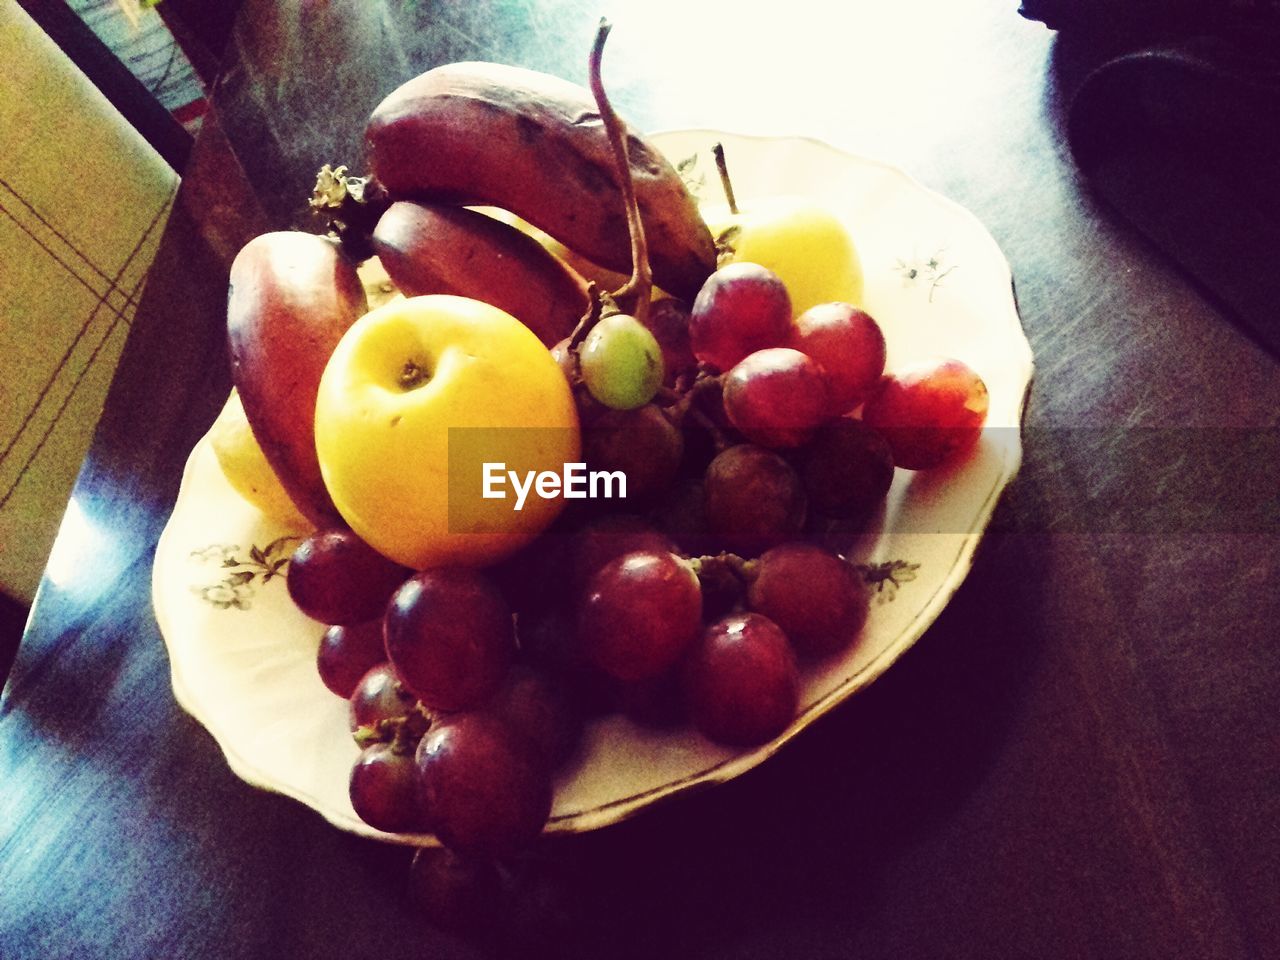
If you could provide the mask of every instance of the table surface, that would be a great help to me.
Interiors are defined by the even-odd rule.
[[[1274,466],[1233,453],[1274,432],[1280,401],[1276,361],[1240,332],[1151,246],[1089,195],[1063,142],[1064,102],[1090,52],[1070,48],[1002,0],[763,5],[510,0],[483,6],[454,1],[271,3],[246,1],[217,94],[218,114],[198,142],[89,457],[0,706],[0,957],[486,956],[496,951],[601,957],[1256,958],[1280,955],[1280,680],[1277,524],[1240,522],[1237,500]],[[877,683],[750,775],[593,834],[550,842],[539,855],[574,922],[537,948],[516,938],[459,939],[423,924],[403,896],[407,851],[342,834],[296,802],[249,788],[230,772],[212,739],[176,705],[150,597],[150,563],[189,449],[209,425],[229,386],[222,327],[228,259],[253,232],[298,223],[318,163],[358,159],[365,114],[395,84],[436,63],[469,58],[512,62],[581,80],[597,16],[614,19],[604,73],[620,111],[642,129],[708,127],[764,134],[803,134],[892,162],[975,212],[1008,255],[1037,368],[1027,416],[1024,468],[1003,499],[969,579],[924,638]]]

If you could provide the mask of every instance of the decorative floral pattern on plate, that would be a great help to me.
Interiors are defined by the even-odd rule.
[[[946,262],[946,248],[939,248],[931,257],[923,258],[913,255],[911,259],[897,259],[894,270],[902,276],[904,286],[913,286],[918,285],[926,287],[928,291],[928,299],[931,304],[936,291],[941,286],[948,275],[958,268],[957,264]]]
[[[191,551],[190,558],[204,564],[217,564],[222,575],[220,580],[191,587],[192,593],[219,609],[249,610],[256,586],[263,585],[282,575],[292,552],[292,546],[303,538],[289,535],[277,538],[263,547],[251,545],[246,559],[241,557],[242,549],[239,545],[213,544]]]
[[[900,559],[888,561],[855,565],[874,594],[878,604],[894,600],[900,586],[904,583],[916,580],[919,563],[913,563]]]

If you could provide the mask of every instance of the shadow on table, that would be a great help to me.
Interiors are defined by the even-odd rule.
[[[1044,563],[1030,536],[991,534],[981,549],[972,573],[937,622],[905,656],[876,683],[819,722],[770,761],[729,784],[687,797],[599,833],[560,840],[549,854],[578,879],[583,935],[614,956],[672,955],[678,930],[681,955],[695,955],[698,943],[752,942],[776,926],[778,917],[804,918],[815,944],[830,949],[851,938],[883,897],[884,873],[924,835],[951,819],[992,772],[1038,652],[1032,642]]]

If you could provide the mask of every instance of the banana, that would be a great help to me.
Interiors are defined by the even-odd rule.
[[[479,299],[507,312],[529,327],[548,348],[569,335],[589,305],[584,283],[534,239],[512,226],[475,211],[450,205],[396,201],[383,213],[372,234],[372,247],[396,287],[407,296],[444,293]]]
[[[439,66],[403,84],[377,105],[366,128],[366,144],[372,172],[393,198],[425,199],[468,204],[487,204],[506,208],[596,264],[624,273],[631,270],[629,237],[619,179],[609,141],[592,96],[585,88],[543,73],[491,63],[466,62]],[[655,284],[690,302],[715,266],[715,245],[695,203],[674,167],[642,136],[628,132],[629,157]]]
[[[550,235],[506,210],[490,206],[467,207],[506,224],[535,239],[539,244],[584,281],[595,282],[601,292],[613,291],[623,286],[629,279],[628,275],[606,269],[574,252]],[[661,290],[655,284],[653,298],[660,296]]]
[[[228,335],[233,379],[255,438],[291,500],[305,517],[320,528],[343,523],[323,483],[315,447],[314,424],[318,383],[331,354],[344,332],[367,308],[365,293],[354,266],[341,253],[337,243],[313,234],[285,231],[260,235],[241,248],[231,267],[228,306]]]

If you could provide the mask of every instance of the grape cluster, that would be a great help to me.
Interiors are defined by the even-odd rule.
[[[607,369],[608,390],[583,370],[583,344],[590,343],[597,358],[610,350],[614,337],[606,319],[561,345],[562,366],[575,390],[590,468],[624,471],[636,479],[622,511],[601,515],[602,504],[577,507],[559,528],[568,546],[539,558],[544,568],[564,570],[562,579],[542,584],[534,601],[518,612],[520,645],[578,691],[590,691],[593,709],[619,709],[642,724],[690,722],[712,741],[735,746],[761,744],[781,734],[796,716],[799,670],[807,660],[834,655],[856,641],[868,613],[866,588],[839,549],[872,525],[893,480],[894,468],[927,469],[956,460],[976,443],[988,408],[985,384],[967,365],[951,359],[886,375],[886,338],[867,312],[847,303],[820,303],[794,318],[785,284],[757,263],[734,262],[712,273],[690,307],[665,297],[636,313],[654,336],[647,357],[661,359],[663,375],[620,361]],[[622,408],[610,396],[643,396],[647,402]]]
[[[349,700],[350,729],[361,751],[350,776],[350,798],[356,814],[373,827],[387,832],[434,833],[452,850],[466,857],[497,859],[517,852],[540,834],[551,809],[552,776],[574,753],[582,722],[556,677],[517,661],[517,647],[511,606],[492,576],[462,568],[438,568],[412,574],[380,558],[343,529],[315,533],[299,546],[288,575],[289,592],[303,613],[330,622],[317,651],[317,668],[330,691]],[[343,611],[382,612],[358,623]]]
[[[691,307],[666,297],[637,312],[596,315],[554,350],[576,396],[590,468],[624,471],[630,483],[625,503],[573,501],[548,534],[486,572],[454,567],[411,572],[381,557],[346,530],[320,530],[297,548],[287,577],[290,594],[303,612],[327,625],[316,656],[324,685],[350,702],[350,730],[362,750],[349,778],[352,807],[371,827],[390,832],[435,833],[453,857],[422,868],[426,888],[448,872],[494,878],[490,865],[518,853],[541,833],[551,812],[554,778],[573,758],[586,719],[615,710],[648,727],[689,723],[713,742],[736,748],[763,744],[782,734],[797,716],[800,672],[809,661],[837,654],[856,642],[867,618],[868,590],[834,542],[872,524],[898,466],[919,470],[948,462],[974,444],[986,413],[986,391],[977,375],[956,360],[885,376],[885,339],[873,318],[847,303],[822,304],[793,319],[783,283],[761,266],[736,262],[713,273]]]

